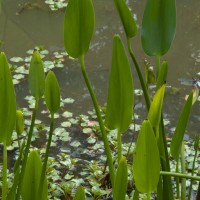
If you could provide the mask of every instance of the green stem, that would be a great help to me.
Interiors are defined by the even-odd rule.
[[[181,170],[182,174],[186,174],[185,158],[184,146],[184,142],[182,142],[181,151]],[[184,177],[181,181],[181,200],[185,200],[186,198],[186,180]]]
[[[6,141],[3,145],[3,178],[2,193],[2,200],[6,200],[7,188],[7,150]]]
[[[195,163],[197,156],[197,154],[198,148],[195,148],[195,154],[193,159],[192,170],[192,177],[194,175]],[[188,200],[192,199],[191,198],[192,188],[192,182],[191,180],[188,194]],[[199,143],[199,138],[198,140],[198,145]]]
[[[160,171],[160,175],[176,177],[188,179],[196,181],[200,181],[200,176],[195,176],[179,173],[174,172]]]
[[[117,131],[118,131],[117,134],[117,141],[118,155],[118,165],[120,161],[122,156],[122,148],[121,135],[119,128]]]
[[[98,103],[95,95],[93,90],[89,79],[85,69],[84,56],[83,54],[80,58],[81,70],[86,84],[90,94],[96,113],[99,123],[100,129],[101,131],[104,144],[105,151],[107,158],[108,162],[109,170],[111,181],[112,187],[114,188],[115,173],[113,163],[111,152],[109,145],[108,139],[107,136],[104,125],[101,115]]]
[[[26,165],[28,157],[28,155],[30,147],[33,131],[34,126],[35,122],[36,114],[38,107],[39,98],[36,98],[35,103],[35,107],[33,111],[32,116],[31,124],[29,132],[26,146],[24,156],[22,163],[22,166],[20,175],[20,179],[17,192],[16,199],[17,200],[21,199],[20,198],[22,188],[23,180],[25,172]]]
[[[156,57],[156,77],[157,79],[160,71],[160,56],[158,54]]]
[[[43,191],[43,186],[45,178],[45,176],[47,165],[49,152],[52,139],[53,132],[54,122],[54,114],[55,113],[51,114],[51,119],[50,128],[48,142],[46,148],[45,156],[44,161],[42,168],[41,176],[40,178],[40,182],[38,190],[38,194],[39,196],[42,195]]]
[[[136,59],[135,58],[133,51],[131,47],[130,40],[130,38],[127,38],[127,41],[129,53],[135,66],[140,82],[144,95],[147,108],[149,110],[151,102],[150,99],[149,95],[144,79],[139,66]]]
[[[179,186],[179,177],[176,177],[176,199],[180,199],[180,195]],[[176,166],[176,173],[179,173],[179,159],[177,159]]]

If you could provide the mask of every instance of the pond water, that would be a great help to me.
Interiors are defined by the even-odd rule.
[[[6,0],[3,4],[1,12],[0,25],[0,38],[3,42],[1,50],[6,52],[9,59],[15,56],[23,57],[27,56],[26,51],[33,48],[38,45],[42,45],[51,52],[60,51],[64,51],[63,42],[63,28],[64,8],[57,11],[51,11],[43,0],[32,1],[22,0]],[[173,44],[169,52],[163,59],[167,59],[169,63],[169,72],[167,80],[167,84],[173,88],[178,88],[178,92],[174,94],[169,88],[165,100],[164,115],[171,123],[166,126],[168,134],[172,133],[182,106],[184,102],[185,95],[188,94],[192,87],[190,84],[185,84],[188,80],[192,80],[192,77],[197,77],[197,74],[200,70],[200,0],[177,0],[177,33]],[[117,33],[123,36],[123,29],[120,21],[112,1],[102,0],[93,0],[96,16],[96,28],[89,52],[86,56],[86,64],[88,73],[94,86],[95,92],[101,105],[105,103],[107,95],[107,89],[110,65],[111,65],[112,41],[113,35]],[[67,106],[67,110],[77,114],[84,113],[92,109],[92,104],[80,71],[80,67],[78,62],[67,58],[64,62],[65,68],[57,68],[54,70],[58,78],[61,88],[62,98],[72,97],[76,102]],[[200,103],[197,102],[192,112],[193,112],[190,122],[188,126],[187,134],[193,137],[194,135],[199,133],[200,109]],[[145,55],[142,51],[140,43],[139,34],[132,42],[133,48],[139,63],[143,67],[145,57],[154,65],[154,60]],[[145,1],[129,1],[128,3],[135,14],[138,25],[141,24],[142,15]],[[26,79],[16,86],[18,105],[20,107],[24,106],[24,98],[28,93]],[[136,113],[140,115],[141,120],[146,119],[146,111],[142,97],[136,97]],[[140,87],[138,79],[133,69],[135,88],[139,89]],[[32,3],[35,6],[24,8],[25,3]]]

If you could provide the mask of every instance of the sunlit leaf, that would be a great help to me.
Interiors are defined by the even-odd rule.
[[[132,119],[133,113],[133,87],[132,74],[130,68],[129,62],[124,49],[123,45],[119,36],[115,35],[114,37],[113,44],[113,48],[112,65],[110,74],[109,85],[107,105],[106,114],[106,118],[105,122],[106,126],[110,129],[118,129],[122,133],[126,131],[130,124]]]
[[[115,200],[125,200],[125,197],[127,189],[128,181],[128,177],[127,162],[125,157],[122,157],[119,163],[119,165],[117,169],[115,180],[113,193],[114,199]]]
[[[38,51],[34,51],[31,61],[30,65],[29,74],[29,79],[28,77],[29,84],[29,88],[31,92],[31,93],[35,98],[39,98],[43,96],[45,88],[45,77],[43,65],[40,55]]]
[[[11,138],[14,127],[15,129],[16,113],[16,99],[14,87],[11,74],[7,60],[7,59],[4,53],[1,53],[0,56],[0,142],[1,142],[8,145],[11,143]]]
[[[179,117],[178,121],[174,134],[172,138],[170,149],[172,155],[175,159],[179,159],[178,158],[180,151],[184,135],[185,131],[189,118],[192,106],[193,97],[193,93],[191,92],[183,108]]]
[[[16,113],[16,131],[18,135],[22,133],[24,130],[24,121],[23,114],[21,110],[17,110]]]
[[[158,127],[159,123],[160,123],[162,107],[163,103],[164,96],[165,92],[166,84],[162,84],[164,85],[159,89],[158,90],[155,95],[154,94],[153,100],[151,104],[150,109],[148,114],[148,118],[151,123],[153,127]]]
[[[45,178],[43,188],[43,192],[42,194],[38,194],[38,190],[40,179],[42,167],[42,163],[39,156],[37,151],[31,151],[31,152],[29,155],[27,162],[26,167],[23,184],[22,191],[22,199],[25,199],[38,200],[38,196],[40,200],[47,200],[47,181],[45,176]]]
[[[85,193],[85,191],[83,187],[81,186],[79,187],[78,187],[74,198],[72,199],[75,200],[86,200]]]
[[[119,14],[127,37],[130,38],[134,37],[137,33],[137,26],[134,18],[132,13],[128,7],[128,6],[125,1],[126,0],[114,0],[114,2],[115,4]]]
[[[174,38],[176,27],[176,1],[174,0],[147,0],[147,1],[144,12],[142,24],[142,30],[141,35],[142,45],[144,50],[147,55],[152,56],[160,55],[160,56],[166,53],[169,49]]]
[[[53,71],[49,71],[45,80],[45,99],[46,105],[52,115],[53,114],[59,109],[60,103],[60,90],[58,82],[55,75]]]
[[[142,124],[142,125],[136,144],[136,148],[134,153],[133,164],[133,173],[136,186],[139,191],[145,193],[149,193],[153,192],[157,185],[159,180],[160,174],[160,161],[159,152],[156,139],[151,124],[149,120],[145,120]]]
[[[80,57],[88,51],[90,42],[94,31],[94,27],[95,19],[93,6],[91,0],[69,0],[66,10],[65,16],[64,27],[64,40],[65,48],[68,54],[72,57],[76,58]]]

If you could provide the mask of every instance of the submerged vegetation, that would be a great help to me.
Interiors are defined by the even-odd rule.
[[[110,73],[107,102],[106,106],[100,107],[86,70],[85,61],[85,56],[88,52],[95,27],[95,14],[91,0],[69,0],[68,4],[63,1],[44,1],[55,9],[67,6],[64,23],[64,45],[67,52],[55,52],[49,56],[53,59],[44,60],[49,55],[49,51],[40,47],[27,51],[28,56],[24,58],[14,57],[10,59],[11,64],[9,66],[5,53],[0,53],[0,141],[3,145],[3,161],[1,167],[1,187],[2,199],[73,199],[79,200],[90,199],[112,199],[116,200],[131,199],[164,199],[168,200],[179,199],[189,199],[197,193],[199,180],[199,136],[193,141],[184,141],[184,135],[192,107],[198,98],[199,90],[197,82],[194,83],[194,88],[187,97],[179,118],[172,138],[168,139],[165,132],[165,122],[162,111],[165,97],[168,66],[167,61],[162,61],[162,56],[168,52],[174,38],[176,27],[176,9],[175,0],[170,0],[166,2],[151,0],[146,2],[141,29],[141,38],[143,50],[147,55],[155,58],[156,66],[156,73],[154,73],[147,63],[144,77],[133,51],[131,41],[138,33],[137,26],[133,15],[125,1],[121,0],[113,0],[123,25],[127,44],[127,51],[119,35],[113,37],[112,61]],[[80,62],[80,67],[94,106],[94,110],[89,111],[87,115],[80,115],[76,118],[67,108],[76,100],[69,98],[63,99],[60,95],[60,88],[56,77],[53,71],[57,68],[65,67],[64,59],[74,59]],[[134,88],[133,84],[136,77],[131,71],[132,66],[136,67],[137,77],[140,81],[143,95],[146,103],[147,115],[145,119],[141,119],[141,126],[134,122],[138,117],[134,108],[135,93],[139,93]],[[17,108],[14,85],[20,84],[21,80],[28,80],[30,95],[25,97],[28,106]],[[154,93],[148,87],[153,84],[156,84]],[[38,118],[40,110],[43,116],[44,122]],[[139,133],[135,143],[132,139],[136,138],[135,133],[139,129]],[[15,155],[15,159],[10,159],[9,152]],[[129,53],[132,63],[130,63],[126,52]],[[78,139],[81,134],[81,141]]]

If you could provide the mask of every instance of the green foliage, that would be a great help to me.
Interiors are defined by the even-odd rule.
[[[23,114],[21,110],[17,110],[16,113],[16,131],[19,136],[24,130],[24,121]]]
[[[148,118],[151,123],[152,127],[157,128],[159,125],[161,119],[161,115],[163,102],[165,91],[166,86],[164,83],[163,85],[156,93],[153,98],[153,101],[152,101],[148,115]]]
[[[39,156],[37,150],[36,152],[35,150],[30,152],[27,162],[26,167],[23,184],[22,191],[22,199],[26,200],[27,199],[34,200],[38,200],[38,196],[40,200],[47,200],[47,182],[45,177],[45,179],[43,188],[43,192],[42,194],[38,194],[38,189],[41,173],[42,167],[42,163]]]
[[[119,163],[116,174],[114,187],[113,194],[114,200],[125,200],[126,190],[127,192],[128,179],[127,162],[125,157],[122,157]]]
[[[73,200],[86,200],[85,196],[85,192],[84,187],[81,186],[77,188],[77,191],[75,197],[74,196]]]
[[[174,38],[176,27],[176,1],[174,0],[169,0],[165,1],[161,0],[147,0],[147,1],[144,12],[142,24],[142,30],[141,35],[142,45],[144,50],[147,55],[152,56],[157,56],[155,55],[161,56],[165,54],[169,49]]]
[[[192,106],[193,93],[191,92],[185,104],[178,120],[178,122],[173,136],[172,139],[170,150],[173,157],[177,160],[180,153],[182,143],[185,131],[189,118]]]
[[[4,53],[2,53],[4,52],[0,53],[0,142],[7,146],[11,144],[11,139],[13,130],[15,126],[16,114],[16,100],[14,87],[11,74],[7,60],[7,59]]]
[[[126,0],[114,0],[115,5],[120,16],[122,23],[124,27],[125,31],[127,37],[130,38],[134,37],[137,33],[137,26],[134,18],[132,13],[128,7],[125,1]]]
[[[133,173],[135,182],[137,189],[141,192],[150,194],[150,193],[154,191],[158,183],[160,176],[160,161],[159,152],[156,140],[151,124],[149,120],[144,120],[146,121],[143,121],[142,125],[136,144],[136,148],[134,154],[133,163]]]
[[[168,71],[168,65],[167,61],[163,61],[163,62],[159,71],[159,74],[158,75],[156,84],[157,88],[160,88],[166,80]]]
[[[78,58],[80,57],[88,51],[90,42],[94,31],[94,27],[95,19],[93,6],[91,0],[69,0],[66,10],[64,25],[64,40],[65,48],[67,52],[71,57]]]
[[[112,65],[110,74],[109,85],[107,105],[106,114],[106,118],[105,122],[106,126],[110,129],[118,129],[121,133],[125,132],[128,128],[131,122],[133,113],[133,89],[132,76],[128,59],[125,52],[123,45],[119,36],[115,36],[113,42],[113,48]]]
[[[58,82],[55,75],[53,71],[49,71],[45,80],[45,99],[46,105],[49,110],[51,113],[52,114],[56,113],[60,106],[60,91]]]
[[[29,88],[32,95],[33,96],[36,98],[39,98],[43,96],[45,88],[45,77],[43,65],[39,52],[36,49],[33,53],[33,54],[30,65],[28,81],[29,81]]]

